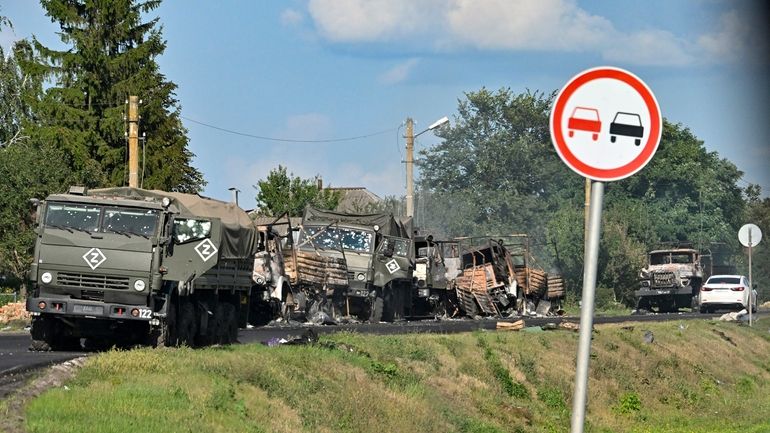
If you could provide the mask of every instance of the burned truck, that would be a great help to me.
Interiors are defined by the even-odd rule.
[[[32,317],[32,348],[36,350],[78,349],[82,337],[90,345],[122,345],[147,343],[160,346],[184,344],[199,345],[235,342],[239,328],[248,320],[248,312],[240,306],[247,305],[252,284],[252,272],[255,250],[256,231],[247,214],[236,205],[195,195],[124,187],[90,190],[75,186],[67,194],[55,194],[38,203],[34,260],[29,273],[31,283],[26,306]]]
[[[335,319],[354,317],[359,320],[380,321],[398,320],[407,316],[411,308],[410,298],[414,265],[409,223],[401,222],[391,215],[383,213],[367,214],[351,214],[320,210],[309,206],[305,210],[301,224],[289,238],[283,252],[283,260],[294,298],[293,309],[303,311],[309,318],[319,311]]]
[[[565,293],[563,280],[560,275],[547,273],[533,265],[533,260],[529,247],[529,237],[524,233],[489,238],[458,238],[461,250],[460,272],[455,281],[457,299],[463,313],[472,317],[478,315],[499,317],[528,314],[546,315],[563,313],[559,305]]]
[[[648,265],[640,271],[639,277],[640,283],[640,289],[634,292],[636,299],[636,310],[640,312],[647,311],[656,311],[660,313],[675,312],[680,308],[692,308],[694,312],[698,307],[698,295],[704,279],[704,271],[702,267],[700,255],[698,250],[687,248],[676,248],[651,251],[648,257]]]
[[[460,313],[454,286],[454,282],[460,271],[460,264],[459,245],[457,241],[434,240],[433,236],[414,236],[415,266],[413,281],[411,317],[453,317]]]

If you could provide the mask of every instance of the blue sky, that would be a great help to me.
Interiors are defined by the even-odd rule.
[[[177,94],[197,166],[209,182],[203,194],[227,200],[231,185],[242,190],[242,207],[253,207],[256,183],[280,163],[302,178],[320,175],[328,186],[363,186],[380,195],[404,195],[405,182],[403,129],[398,129],[406,117],[414,118],[418,132],[442,116],[453,118],[464,92],[507,87],[518,93],[527,89],[549,92],[560,89],[568,79],[584,69],[604,65],[626,68],[642,78],[654,92],[666,119],[688,126],[707,148],[734,162],[745,174],[741,185],[758,182],[766,196],[770,190],[770,101],[767,11],[762,2],[701,0],[627,2],[612,0],[391,0],[189,1],[167,0],[148,16],[159,16],[168,48],[158,60],[164,75],[179,86]],[[4,0],[0,12],[13,20],[14,30],[0,33],[0,45],[33,34],[46,45],[59,46],[56,30],[37,2],[29,0]],[[330,143],[289,143],[250,138],[206,127],[192,121],[253,135],[288,139],[323,140],[387,132],[364,139]],[[438,143],[431,132],[418,137],[417,150]]]

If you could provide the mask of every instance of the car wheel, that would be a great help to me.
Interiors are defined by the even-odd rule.
[[[570,137],[573,137],[574,135],[574,131],[570,130],[568,133],[569,138]]]
[[[592,135],[592,137],[593,141],[597,141],[598,139],[598,133],[597,135],[596,133]]]
[[[638,146],[640,145],[641,141],[640,139],[635,139],[635,145]]]
[[[611,136],[611,142],[614,143],[616,142],[616,136]]]

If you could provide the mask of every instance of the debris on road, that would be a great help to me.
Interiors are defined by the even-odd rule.
[[[523,329],[524,325],[524,320],[519,320],[514,322],[497,322],[496,329],[500,331],[517,331]]]
[[[743,321],[745,316],[747,320],[748,311],[745,309],[737,312],[732,312],[724,314],[717,320],[722,321],[726,321],[730,322],[739,321]]]
[[[16,302],[14,303],[9,303],[2,307],[0,307],[0,323],[4,324],[12,321],[19,320],[29,320],[30,316],[26,309],[25,303],[21,302]]]

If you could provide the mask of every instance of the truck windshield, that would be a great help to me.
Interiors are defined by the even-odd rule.
[[[46,226],[56,228],[72,231],[73,230],[93,232],[98,231],[99,218],[101,210],[99,206],[74,204],[48,203],[45,221]]]
[[[694,259],[691,253],[665,253],[663,254],[659,254],[651,255],[650,260],[651,265],[672,264],[687,264],[694,263]]]
[[[369,231],[340,227],[328,227],[306,226],[300,238],[300,244],[310,245],[311,244],[319,248],[326,249],[339,250],[340,246],[346,250],[362,253],[366,253],[371,252],[373,234]]]
[[[146,209],[111,207],[104,208],[104,216],[102,224],[103,231],[125,234],[134,234],[146,237],[154,235],[158,219],[158,211]]]
[[[48,203],[45,220],[46,227],[70,231],[99,232],[115,233],[128,236],[137,235],[144,237],[151,237],[155,233],[160,213],[156,210],[136,208],[109,206],[103,206],[88,204]]]

